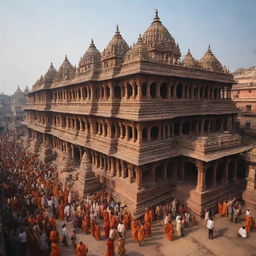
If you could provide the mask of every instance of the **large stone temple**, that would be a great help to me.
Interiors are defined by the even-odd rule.
[[[146,31],[132,47],[128,46],[117,27],[114,35],[102,53],[96,47],[93,40],[81,59],[78,67],[74,67],[66,57],[57,71],[52,64],[44,76],[37,81],[29,94],[25,109],[26,143],[29,152],[36,155],[46,162],[51,162],[57,166],[60,178],[64,181],[68,177],[73,179],[73,188],[79,189],[81,194],[96,190],[101,186],[112,193],[114,197],[128,206],[135,216],[142,215],[146,207],[154,205],[166,199],[175,197],[186,205],[197,215],[201,215],[205,207],[214,207],[218,201],[241,195],[245,187],[246,168],[244,159],[239,156],[253,147],[249,139],[241,136],[236,124],[237,109],[231,99],[231,88],[234,82],[233,76],[218,60],[212,52],[210,45],[200,60],[196,60],[189,50],[182,60],[179,46],[167,29],[162,23],[156,11],[155,18]]]

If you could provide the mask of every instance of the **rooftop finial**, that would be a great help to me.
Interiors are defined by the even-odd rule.
[[[188,54],[192,53],[190,52],[190,48],[188,48]]]
[[[67,54],[65,54],[65,60],[69,60],[67,58]]]
[[[51,61],[50,68],[53,68],[53,63]]]
[[[211,47],[209,43],[207,52],[211,53]]]
[[[115,35],[118,36],[120,35],[119,26],[117,24],[116,29]]]
[[[94,45],[95,47],[94,42],[92,37],[90,47],[94,47]]]
[[[160,20],[158,14],[158,9],[155,9],[155,16],[154,21],[160,22]]]
[[[139,34],[138,41],[136,42],[141,43],[142,42],[142,38],[141,34]]]

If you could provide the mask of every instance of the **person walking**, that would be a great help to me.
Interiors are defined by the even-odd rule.
[[[212,217],[209,217],[208,221],[207,222],[208,234],[208,238],[212,240],[213,238],[214,227],[214,223]]]

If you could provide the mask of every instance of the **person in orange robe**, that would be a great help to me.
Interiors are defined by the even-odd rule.
[[[115,215],[110,214],[110,225],[111,227],[115,227],[116,229],[116,219]]]
[[[140,224],[137,228],[138,232],[137,230],[138,234],[138,241],[140,247],[142,242],[145,238],[145,231],[143,227],[144,226]]]
[[[102,212],[103,218],[103,222],[109,221],[109,214],[107,210],[103,210],[103,214]]]
[[[51,246],[51,252],[50,256],[61,256],[61,251],[57,243],[52,243]]]
[[[104,222],[104,226],[105,238],[108,239],[110,231],[110,224],[109,220]]]
[[[145,222],[143,228],[144,226],[145,234],[145,238],[148,237],[152,236],[151,235],[151,223],[149,222]]]
[[[150,221],[150,217],[148,209],[147,209],[144,215],[144,221],[145,223]]]
[[[28,219],[27,222],[28,222],[28,226],[31,228],[33,228],[36,222],[36,220],[32,214]]]
[[[95,235],[95,222],[92,218],[91,223],[91,233],[94,237]]]
[[[80,242],[79,243],[76,248],[76,256],[86,256],[88,252],[88,248],[82,241]]]
[[[165,224],[165,232],[167,239],[171,241],[174,240],[174,233],[172,224],[169,220],[169,223]]]
[[[50,233],[50,241],[53,243],[58,243],[59,241],[59,233],[56,228],[56,227],[55,225],[53,229]]]
[[[62,201],[58,206],[58,217],[60,220],[64,220],[64,205]]]
[[[135,241],[137,242],[138,240],[138,222],[139,221],[136,220],[132,221],[131,225],[131,229],[132,235]]]
[[[100,240],[100,236],[101,230],[100,229],[100,225],[101,224],[97,223],[95,225],[95,235],[94,236],[96,240]]]
[[[222,213],[222,209],[223,207],[221,202],[218,202],[218,211],[221,216]]]
[[[88,223],[87,218],[85,215],[82,221],[82,228],[85,233],[89,232],[88,231]]]
[[[250,215],[246,215],[245,218],[245,228],[248,234],[250,232],[252,223],[252,217]]]
[[[114,256],[115,255],[114,250],[114,240],[109,237],[107,243],[107,252],[105,256]]]
[[[129,215],[126,213],[125,212],[123,219],[123,223],[125,226],[125,230],[128,230],[130,222],[129,219]]]
[[[227,203],[225,200],[223,203],[221,215],[223,218],[223,216],[227,216],[227,210],[228,208]]]
[[[149,220],[151,224],[154,220],[154,210],[152,207],[149,211]]]
[[[49,220],[49,222],[52,229],[55,225],[56,227],[56,221],[54,217],[51,217]]]

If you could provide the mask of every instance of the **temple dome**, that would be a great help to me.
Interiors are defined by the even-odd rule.
[[[201,66],[199,62],[193,57],[190,51],[190,50],[189,48],[187,53],[184,57],[182,63],[185,67],[194,68],[201,68]]]
[[[93,41],[94,40],[92,40],[90,45],[86,52],[84,53],[83,57],[80,62],[79,65],[79,66],[88,65],[86,64],[91,64],[100,63],[101,58],[101,54],[99,50],[96,47]]]
[[[174,39],[165,26],[163,26],[158,15],[158,11],[156,10],[155,18],[151,24],[145,32],[142,39],[146,46],[148,51],[153,51],[168,55],[168,57],[174,57],[176,60],[180,58],[181,55],[179,47],[176,43]]]
[[[62,64],[59,69],[55,78],[55,80],[62,80],[66,79],[64,80],[72,79],[75,75],[75,67],[72,66],[67,57],[66,55],[64,61]]]
[[[129,50],[125,56],[125,62],[127,62],[131,61],[135,59],[146,60],[148,59],[148,55],[147,51],[146,46],[143,42],[141,35],[140,34],[136,44],[133,45],[132,49]]]
[[[57,72],[52,63],[51,63],[49,68],[45,75],[44,76],[44,80],[47,81],[53,81],[57,73]]]
[[[102,55],[102,60],[113,58],[123,58],[128,51],[129,49],[129,47],[126,42],[122,37],[119,31],[119,30],[118,26],[117,26],[115,34],[112,39],[108,44],[106,48],[103,50]]]
[[[204,55],[200,60],[200,63],[203,68],[209,71],[220,72],[224,72],[223,68],[221,64],[218,60],[214,55],[211,50],[210,45],[209,46],[207,51]]]

